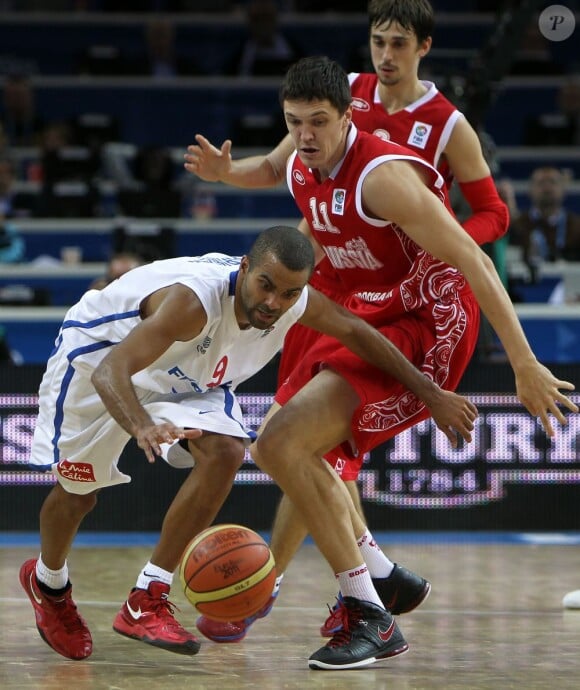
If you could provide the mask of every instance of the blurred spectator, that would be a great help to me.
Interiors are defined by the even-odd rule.
[[[40,145],[43,155],[57,150],[61,148],[72,144],[72,133],[70,124],[64,121],[53,121],[44,128],[41,134],[40,141]]]
[[[235,53],[231,61],[224,69],[227,74],[243,76],[272,76],[283,75],[291,64],[302,56],[301,51],[289,41],[278,27],[278,9],[275,0],[249,0],[245,10],[248,35]],[[244,112],[235,119],[232,133],[235,140],[243,141],[245,146],[275,146],[287,132],[281,109],[273,107],[269,114],[259,110]]]
[[[517,217],[519,213],[514,186],[509,178],[502,178],[495,183],[500,196],[509,209],[510,223]]]
[[[514,60],[509,71],[510,75],[528,75],[532,76],[547,75],[563,75],[564,69],[554,58],[551,51],[551,42],[540,32],[538,18],[534,17],[527,26],[521,39],[520,44],[514,56]]]
[[[0,154],[0,219],[29,217],[34,215],[36,206],[36,194],[16,191],[16,177],[15,166],[12,160],[8,157]]]
[[[15,147],[38,146],[45,123],[42,117],[37,113],[33,88],[28,78],[20,75],[10,75],[5,77],[3,88],[3,105],[2,120],[5,134],[9,145]]]
[[[150,75],[158,79],[162,79],[199,74],[200,72],[192,60],[186,58],[178,53],[175,42],[175,31],[174,24],[166,18],[157,18],[150,21],[145,25],[144,34],[146,45],[146,56],[136,63],[133,73],[144,75]]]
[[[278,25],[278,9],[275,0],[249,0],[245,10],[248,35],[234,56],[230,64],[226,69],[227,73],[242,76],[262,76],[283,75],[291,64],[302,56],[301,51],[283,34]]]
[[[530,179],[529,189],[530,207],[525,211],[521,212],[514,218],[510,227],[512,242],[522,247],[524,260],[530,268],[532,280],[536,279],[538,270],[544,261],[554,261],[559,259],[580,261],[580,215],[566,209],[564,204],[567,182],[567,178],[562,171],[552,167],[539,167],[534,170]]]
[[[12,223],[0,221],[0,263],[16,263],[24,260],[25,256],[25,243],[18,230]]]
[[[103,146],[110,142],[118,141],[120,137],[120,124],[118,118],[104,112],[86,112],[72,117],[69,122],[70,126],[71,140],[77,146],[87,147],[95,156],[101,156]]]
[[[580,75],[576,75],[564,83],[559,90],[557,99],[558,111],[549,113],[544,113],[536,117],[528,119],[525,126],[524,145],[541,146],[561,146],[580,145]]]
[[[131,252],[120,252],[112,255],[108,262],[105,275],[94,280],[89,287],[89,289],[102,289],[110,283],[134,268],[135,268],[147,262],[141,255]]]
[[[25,243],[16,226],[6,220],[17,215],[21,215],[17,195],[14,190],[15,175],[13,162],[9,158],[0,156],[0,263],[16,263],[25,259]],[[26,214],[30,216],[30,211]]]
[[[173,163],[169,152],[165,147],[149,146],[140,149],[136,157],[134,165],[136,179],[144,185],[148,190],[153,191],[170,189],[173,177]]]
[[[133,162],[133,175],[125,181],[125,188],[120,189],[118,195],[118,202],[121,210],[125,215],[143,218],[180,217],[182,209],[182,197],[181,192],[174,183],[174,166],[169,150],[164,147],[150,146],[139,150]]]
[[[117,226],[112,233],[112,255],[127,254],[136,255],[141,258],[143,264],[152,261],[174,257],[176,245],[176,234],[174,228],[149,221],[145,223],[141,221],[131,221]]]
[[[100,203],[96,180],[96,176],[100,167],[100,155],[86,147],[75,146],[71,126],[69,122],[53,122],[43,131],[41,166],[42,192],[38,201],[38,216],[43,217],[68,218],[81,217],[86,218],[100,215]]]

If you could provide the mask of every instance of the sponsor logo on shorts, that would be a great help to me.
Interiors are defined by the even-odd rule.
[[[385,301],[392,297],[393,291],[391,290],[387,292],[376,292],[368,291],[358,292],[354,295],[363,301],[373,303]]]
[[[92,464],[79,462],[71,462],[67,460],[61,460],[57,466],[58,473],[64,478],[71,481],[84,482],[94,482],[96,481]]]
[[[334,464],[334,468],[336,472],[339,476],[342,476],[342,473],[346,466],[346,462],[345,460],[341,458],[337,458]]]

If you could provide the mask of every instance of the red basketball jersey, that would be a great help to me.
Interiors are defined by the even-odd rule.
[[[350,73],[349,80],[351,87],[353,114],[353,121],[360,130],[374,134],[387,141],[393,141],[409,148],[437,168],[444,178],[447,186],[451,185],[452,175],[446,160],[442,155],[457,121],[462,115],[448,99],[443,96],[432,82],[425,81],[421,82],[428,90],[422,97],[398,112],[390,114],[386,111],[379,97],[377,74],[371,73]]]
[[[389,114],[380,100],[378,92],[378,79],[376,74],[350,73],[349,78],[353,100],[352,120],[359,130],[374,134],[384,140],[404,145],[438,169],[448,189],[453,178],[446,160],[442,153],[461,114],[437,89],[433,83],[424,81],[427,92],[416,101],[397,113]],[[288,332],[279,368],[279,385],[287,378],[315,340],[318,334],[297,324]],[[319,263],[310,281],[311,285],[320,290],[336,301],[344,299],[344,289],[328,259],[324,257]]]
[[[346,153],[327,179],[321,182],[310,168],[306,167],[295,153],[289,160],[287,171],[288,186],[340,281],[344,294],[352,297],[341,300],[344,306],[381,331],[422,371],[443,388],[455,389],[473,352],[478,332],[478,308],[462,273],[423,250],[393,222],[367,216],[363,210],[362,189],[365,177],[378,166],[397,160],[406,160],[428,172],[428,187],[444,204],[447,199],[443,178],[430,164],[407,148],[365,132],[359,132],[353,124],[347,136]],[[344,479],[356,479],[364,453],[429,415],[423,403],[392,379],[371,366],[329,337],[319,336],[284,384],[278,389],[276,400],[283,405],[322,368],[327,366],[342,376],[357,393],[361,403],[353,415],[351,428],[352,440],[324,456],[335,468],[340,466]]]
[[[290,157],[287,172],[288,185],[302,213],[308,221],[314,236],[323,249],[338,277],[344,293],[369,293],[368,302],[384,302],[379,292],[388,293],[399,289],[403,281],[409,291],[421,293],[421,301],[427,293],[432,299],[438,299],[438,282],[452,283],[459,289],[464,289],[465,281],[457,270],[433,258],[421,250],[395,223],[370,217],[364,213],[362,201],[362,187],[365,177],[378,166],[391,160],[408,160],[430,173],[430,188],[444,203],[446,194],[442,177],[435,169],[409,149],[357,130],[353,124],[347,138],[347,152],[330,177],[320,183],[313,171],[302,163],[296,153]],[[427,265],[430,276],[435,269],[441,277],[434,284],[422,285]],[[402,299],[413,302],[412,295],[401,295]]]

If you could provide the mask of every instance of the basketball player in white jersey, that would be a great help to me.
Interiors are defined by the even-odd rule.
[[[398,379],[430,407],[450,440],[458,433],[468,441],[477,411],[468,400],[439,389],[373,328],[307,285],[315,262],[311,242],[295,228],[280,226],[261,232],[247,256],[239,258],[218,254],[170,259],[135,268],[101,290],[90,290],[66,314],[40,387],[39,412],[31,455],[31,466],[53,472],[58,481],[45,500],[40,513],[41,554],[21,565],[20,581],[33,606],[40,635],[56,652],[70,659],[84,659],[92,653],[92,637],[72,598],[66,558],[83,518],[94,508],[99,490],[132,480],[117,467],[120,454],[132,436],[151,463],[159,455],[172,466],[191,469],[164,518],[159,541],[112,626],[118,633],[171,651],[190,655],[199,652],[200,642],[177,622],[168,598],[173,573],[188,542],[213,521],[230,490],[247,445],[256,435],[246,428],[234,388],[264,366],[280,348],[287,330],[297,321],[338,339],[353,351]]]
[[[434,83],[419,79],[418,73],[421,60],[430,52],[434,24],[434,12],[428,0],[371,0],[368,6],[369,28],[369,51],[375,72],[368,74],[352,73],[348,75],[352,98],[352,119],[357,128],[405,146],[429,162],[440,172],[448,189],[455,178],[472,210],[472,214],[462,226],[478,244],[492,242],[505,234],[509,223],[507,207],[499,197],[476,132],[463,115],[437,88]],[[231,160],[231,141],[226,140],[219,150],[198,134],[197,144],[189,147],[184,168],[208,181],[220,181],[236,186],[252,188],[275,186],[284,180],[286,161],[295,148],[289,134],[269,155]],[[307,534],[299,515],[284,496],[278,507],[272,531],[271,547],[275,555],[280,580],[289,563]],[[387,574],[392,575],[390,588],[399,601],[392,601],[394,613],[409,612],[425,600],[431,586],[426,580],[387,559],[385,565]],[[278,384],[282,385],[317,338],[317,334],[298,325],[288,333],[280,362]],[[236,642],[244,637],[249,626],[256,618],[228,623],[212,621],[202,616],[198,621],[198,628],[207,637],[218,642]],[[319,255],[320,259],[310,283],[335,301],[341,302],[344,295],[335,272],[327,258]],[[340,464],[340,473],[360,515],[365,518],[356,482],[360,468],[343,458]],[[341,624],[331,613],[320,629],[323,636],[331,636]],[[374,544],[373,536],[368,532],[360,538]],[[303,220],[299,228],[309,234],[308,224]],[[266,615],[271,607],[271,603],[260,613]]]

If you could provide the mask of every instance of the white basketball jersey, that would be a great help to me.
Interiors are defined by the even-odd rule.
[[[303,315],[309,294],[306,287],[296,303],[270,328],[262,330],[251,327],[245,330],[240,329],[234,313],[234,296],[240,258],[213,253],[198,257],[184,257],[159,261],[131,270],[102,290],[90,290],[67,313],[56,343],[57,349],[65,348],[69,361],[77,371],[89,375],[114,344],[124,339],[140,321],[140,305],[145,297],[162,288],[178,283],[190,288],[199,298],[207,314],[207,322],[202,332],[191,341],[175,343],[151,365],[133,376],[134,386],[143,390],[166,394],[200,393],[226,384],[232,389],[261,369],[281,349],[286,332]]]

